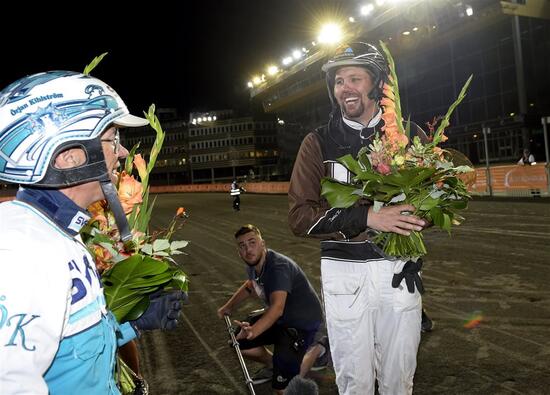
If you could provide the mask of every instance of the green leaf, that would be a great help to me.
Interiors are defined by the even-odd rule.
[[[141,251],[146,254],[151,255],[153,254],[153,248],[152,244],[146,243],[141,247]]]
[[[145,296],[141,298],[141,299],[127,314],[125,318],[128,321],[132,321],[138,319],[147,309],[149,307],[150,301],[148,296]]]
[[[165,250],[170,248],[170,243],[168,240],[164,239],[158,239],[153,242],[153,250],[156,254],[156,252]]]
[[[348,154],[346,155],[341,157],[336,160],[341,163],[343,165],[350,171],[356,175],[358,175],[363,172],[363,170],[360,165],[358,161],[353,158],[352,155]]]
[[[162,275],[167,269],[169,265],[161,261],[156,260],[149,257],[138,255],[134,255],[116,264],[110,269],[104,273],[102,277],[107,305],[119,322],[124,322],[126,316],[141,300],[143,296],[156,290],[162,285],[156,276]],[[132,284],[140,284],[141,289],[132,288]],[[171,278],[164,278],[164,283],[168,283]]]
[[[321,185],[322,189],[321,194],[327,200],[331,207],[342,208],[346,208],[351,206],[360,198],[360,194],[356,194],[357,188],[354,186],[340,183],[327,178],[321,179]],[[358,191],[362,194],[361,190]]]
[[[430,209],[430,214],[434,224],[435,225],[441,228],[443,227],[444,223],[443,213],[441,209],[436,207],[432,207],[434,208]]]
[[[108,53],[109,52],[105,52],[98,56],[93,59],[92,62],[85,67],[83,73],[85,75],[89,75],[92,70],[97,66]]]
[[[429,211],[433,208],[437,206],[440,200],[438,199],[434,199],[430,197],[428,197],[422,202],[419,208],[419,210],[424,211]]]
[[[170,245],[170,249],[173,250],[177,250],[181,248],[185,248],[188,244],[190,242],[183,240],[178,240],[176,241],[172,241]]]
[[[450,215],[446,213],[444,213],[443,216],[443,224],[441,227],[442,229],[447,231],[450,235],[452,221]]]

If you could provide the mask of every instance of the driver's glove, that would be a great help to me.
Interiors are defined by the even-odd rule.
[[[149,308],[137,319],[130,322],[135,329],[142,330],[164,329],[173,330],[177,325],[177,319],[183,304],[187,299],[187,293],[182,291],[168,292],[159,291],[154,293],[149,296],[150,300]]]
[[[410,260],[405,263],[401,272],[394,274],[392,281],[392,288],[398,288],[403,278],[405,278],[405,282],[408,290],[410,293],[414,293],[415,284],[420,294],[424,294],[424,289],[421,277],[420,277],[419,273],[422,267],[422,259],[420,258],[415,262]]]

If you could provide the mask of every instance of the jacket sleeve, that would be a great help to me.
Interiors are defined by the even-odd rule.
[[[310,133],[303,140],[294,165],[289,188],[289,225],[294,234],[298,236],[309,236],[327,239],[351,239],[366,230],[368,206],[360,205],[343,209],[339,208],[331,208],[326,200],[321,197],[321,180],[325,175],[325,168],[319,137],[314,133]]]

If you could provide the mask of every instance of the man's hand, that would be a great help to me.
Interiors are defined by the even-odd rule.
[[[417,231],[421,231],[427,224],[427,222],[411,214],[411,213],[415,211],[415,207],[411,205],[398,205],[392,206],[383,207],[376,213],[372,207],[369,208],[367,220],[367,227],[384,232],[391,232],[407,236],[414,230]]]
[[[250,323],[244,321],[242,322],[234,319],[234,323],[238,325],[241,329],[239,333],[237,334],[236,338],[237,340],[244,339],[251,340],[255,338],[255,336],[253,330],[253,326],[250,325]]]
[[[225,305],[224,305],[217,310],[217,314],[220,319],[223,319],[224,317],[224,315],[230,315],[231,313],[231,309]]]
[[[180,291],[175,292],[156,292],[150,295],[150,304],[146,311],[136,320],[131,322],[132,325],[139,330],[167,329],[169,330],[174,329],[177,325],[177,320],[184,301],[187,299],[187,293]]]

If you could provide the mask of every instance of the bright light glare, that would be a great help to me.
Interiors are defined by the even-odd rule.
[[[410,35],[410,31],[405,31],[401,34],[406,35],[404,36]]]
[[[261,79],[259,76],[255,76],[254,78],[253,76],[252,82],[255,84],[253,85],[257,85],[260,84],[262,80]]]
[[[250,80],[247,84],[247,85],[249,88],[253,88],[253,82],[251,81]]]
[[[301,51],[296,49],[297,50],[293,50],[292,54],[293,58],[297,60],[301,58],[302,57],[302,53]]]
[[[355,22],[355,18],[353,17],[349,17],[349,19],[348,19],[350,23],[354,23]]]
[[[340,26],[333,23],[326,25],[322,27],[321,31],[318,37],[318,42],[323,43],[332,44],[340,42],[342,38],[342,32]]]
[[[473,14],[473,8],[471,6],[467,6],[466,11],[466,15],[468,16],[472,16]]]
[[[282,60],[283,65],[287,66],[288,65],[292,63],[293,62],[293,58],[290,56],[286,57]]]
[[[374,9],[374,5],[370,3],[366,5],[361,7],[360,12],[363,15],[369,15]]]
[[[380,6],[384,5],[385,1],[386,0],[376,0],[376,4],[379,6]]]
[[[268,74],[272,76],[278,73],[279,71],[278,67],[275,65],[270,65],[267,69]]]

